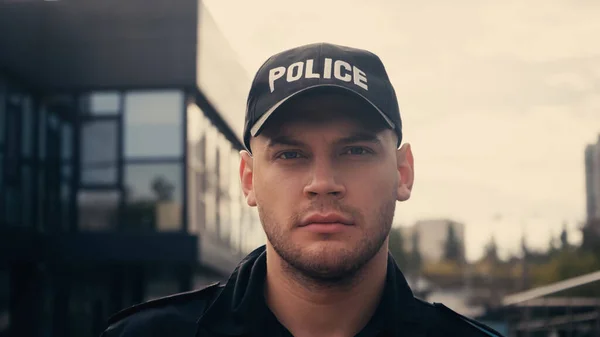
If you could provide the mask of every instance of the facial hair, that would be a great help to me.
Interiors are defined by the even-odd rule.
[[[370,217],[374,223],[369,226],[365,223],[366,219],[360,211],[352,207],[335,202],[315,202],[309,208],[294,214],[283,223],[277,223],[273,217],[271,212],[263,207],[258,207],[259,216],[269,242],[284,264],[283,268],[304,284],[313,284],[322,286],[338,286],[356,281],[359,272],[381,249],[391,229],[396,205],[395,190],[393,198],[387,199]],[[341,248],[334,252],[330,249],[314,252],[308,252],[290,239],[290,228],[297,228],[302,217],[309,212],[317,212],[321,210],[335,211],[351,217],[357,226],[364,226],[360,229],[365,231],[360,239],[353,247]]]

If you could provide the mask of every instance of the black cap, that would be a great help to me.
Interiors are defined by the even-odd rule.
[[[395,131],[398,136],[398,145],[402,138],[402,124],[396,95],[383,64],[378,56],[368,51],[349,47],[325,43],[305,45],[288,50],[272,56],[260,67],[254,79],[248,96],[244,130],[244,144],[250,151],[250,138],[258,135],[268,118],[274,113],[276,109],[289,99],[301,93],[322,88],[338,88],[362,98],[375,108],[371,111],[380,115],[387,125]]]

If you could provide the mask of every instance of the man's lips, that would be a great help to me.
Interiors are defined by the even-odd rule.
[[[301,221],[300,226],[301,227],[312,225],[353,225],[352,220],[348,217],[338,213],[328,213],[324,214],[311,214],[306,217]]]

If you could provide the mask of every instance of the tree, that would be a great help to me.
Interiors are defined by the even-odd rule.
[[[558,248],[556,242],[557,241],[555,237],[552,235],[550,238],[549,242],[547,255],[550,257],[554,255],[558,252]]]
[[[422,261],[422,257],[420,252],[419,235],[418,231],[416,229],[413,233],[411,240],[411,251],[409,265],[410,263],[410,268],[417,271],[421,269]]]
[[[454,227],[450,224],[448,225],[447,238],[445,243],[444,252],[444,256],[446,260],[458,262],[461,260],[461,251],[459,241],[455,233]]]
[[[532,265],[532,286],[542,286],[589,273],[594,272],[600,269],[600,258],[593,252],[571,249],[569,250],[562,250],[557,252],[554,257],[545,263]],[[600,296],[600,288],[591,285],[583,286],[564,291],[561,296],[587,296],[596,297]]]
[[[568,234],[566,228],[566,223],[564,223],[563,226],[563,228],[560,235],[561,249],[563,250],[569,248]]]
[[[407,268],[407,257],[404,249],[404,245],[402,233],[400,228],[392,228],[389,235],[389,250],[392,255],[401,269]]]
[[[500,261],[499,260],[497,249],[497,246],[494,235],[492,236],[489,241],[485,248],[484,259],[494,262]]]
[[[164,176],[157,176],[153,181],[151,185],[152,189],[157,197],[158,201],[170,201],[173,199],[173,195],[174,187],[172,183],[167,180]]]
[[[581,229],[582,233],[583,240],[581,248],[586,251],[593,252],[600,254],[600,219],[589,219],[584,225]]]
[[[523,256],[521,265],[522,269],[521,282],[521,289],[528,289],[530,286],[530,275],[529,266],[531,255],[531,253],[527,245],[525,234],[522,235],[521,242],[521,247]]]

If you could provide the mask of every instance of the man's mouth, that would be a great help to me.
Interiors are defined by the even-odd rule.
[[[334,233],[339,231],[344,230],[348,227],[353,225],[352,220],[348,217],[338,213],[314,213],[305,217],[301,222],[300,226],[310,230],[314,232],[325,233]]]

